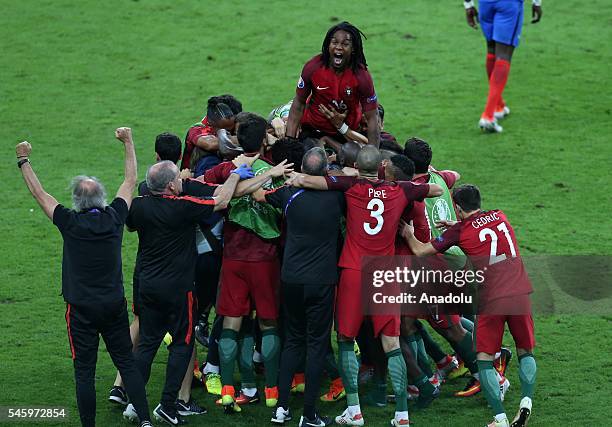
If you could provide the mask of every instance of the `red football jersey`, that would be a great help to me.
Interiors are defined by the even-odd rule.
[[[357,129],[359,125],[363,111],[375,110],[378,106],[377,99],[370,73],[364,66],[354,72],[351,68],[346,68],[342,73],[337,74],[334,69],[323,64],[321,55],[317,55],[304,65],[301,76],[297,85],[296,94],[307,103],[301,122],[330,135],[337,135],[337,130],[324,115],[319,112],[319,105],[332,106],[341,112],[348,111],[345,123],[352,129]]]
[[[429,184],[419,185],[409,182],[392,182],[381,180],[372,181],[364,178],[340,176],[328,176],[326,179],[329,190],[339,190],[344,192],[347,204],[347,212],[346,237],[339,263],[339,267],[361,270],[361,257],[368,255],[377,256],[394,255],[394,244],[400,218],[405,208],[412,202],[416,200],[423,200],[429,192]]]
[[[513,229],[503,212],[499,210],[481,211],[447,229],[442,235],[430,241],[434,248],[439,252],[443,252],[456,244],[470,259],[475,268],[485,272],[485,284],[481,291],[482,297],[491,300],[503,297],[522,295],[531,293],[533,290],[520,256]]]
[[[185,145],[182,157],[181,164],[181,169],[190,168],[190,164],[191,156],[197,141],[201,136],[210,136],[208,135],[216,136],[216,129],[209,124],[207,117],[204,117],[201,122],[201,126],[197,125],[192,126],[189,130],[185,140]]]

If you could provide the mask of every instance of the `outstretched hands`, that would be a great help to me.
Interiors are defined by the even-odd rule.
[[[282,161],[282,162],[275,166],[270,169],[269,172],[272,177],[279,177],[288,175],[292,173],[293,171],[293,163],[287,163],[286,159]]]
[[[319,106],[319,111],[331,122],[334,127],[338,129],[342,126],[347,115],[347,112],[342,113],[338,112],[335,108],[332,107],[328,108],[321,103]]]

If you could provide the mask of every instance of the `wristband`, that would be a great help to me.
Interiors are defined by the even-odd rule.
[[[464,6],[466,10],[468,9],[475,8],[475,6],[473,0],[468,0],[470,1],[464,1]]]
[[[339,129],[338,127],[338,132],[344,135],[348,132],[349,128],[347,124],[345,123],[343,123]]]
[[[533,0],[532,2],[534,6],[541,6],[542,2],[542,0]]]
[[[17,162],[17,166],[20,170],[25,163],[29,163],[29,159],[27,158],[23,158]]]

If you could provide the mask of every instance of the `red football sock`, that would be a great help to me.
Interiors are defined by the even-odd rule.
[[[486,58],[486,68],[488,80],[490,80],[491,74],[492,74],[496,59],[495,54],[489,53],[487,53]]]
[[[503,59],[496,59],[494,67],[489,82],[489,91],[486,106],[482,117],[490,121],[494,120],[494,112],[500,104],[502,99],[502,94],[507,81],[510,69],[510,62]]]
[[[495,54],[491,53],[487,53],[486,58],[486,68],[488,79],[489,81],[492,74],[494,67],[496,59],[496,58]],[[497,105],[496,111],[500,111],[506,106],[505,102],[502,97],[500,97],[500,101]]]

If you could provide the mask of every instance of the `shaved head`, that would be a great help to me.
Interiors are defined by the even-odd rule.
[[[377,175],[378,168],[381,162],[381,155],[378,149],[371,145],[367,145],[361,149],[357,157],[356,163],[360,174],[367,175]]]
[[[351,141],[344,143],[341,147],[339,155],[339,161],[342,166],[353,167],[357,159],[358,154],[362,148],[358,143]]]

